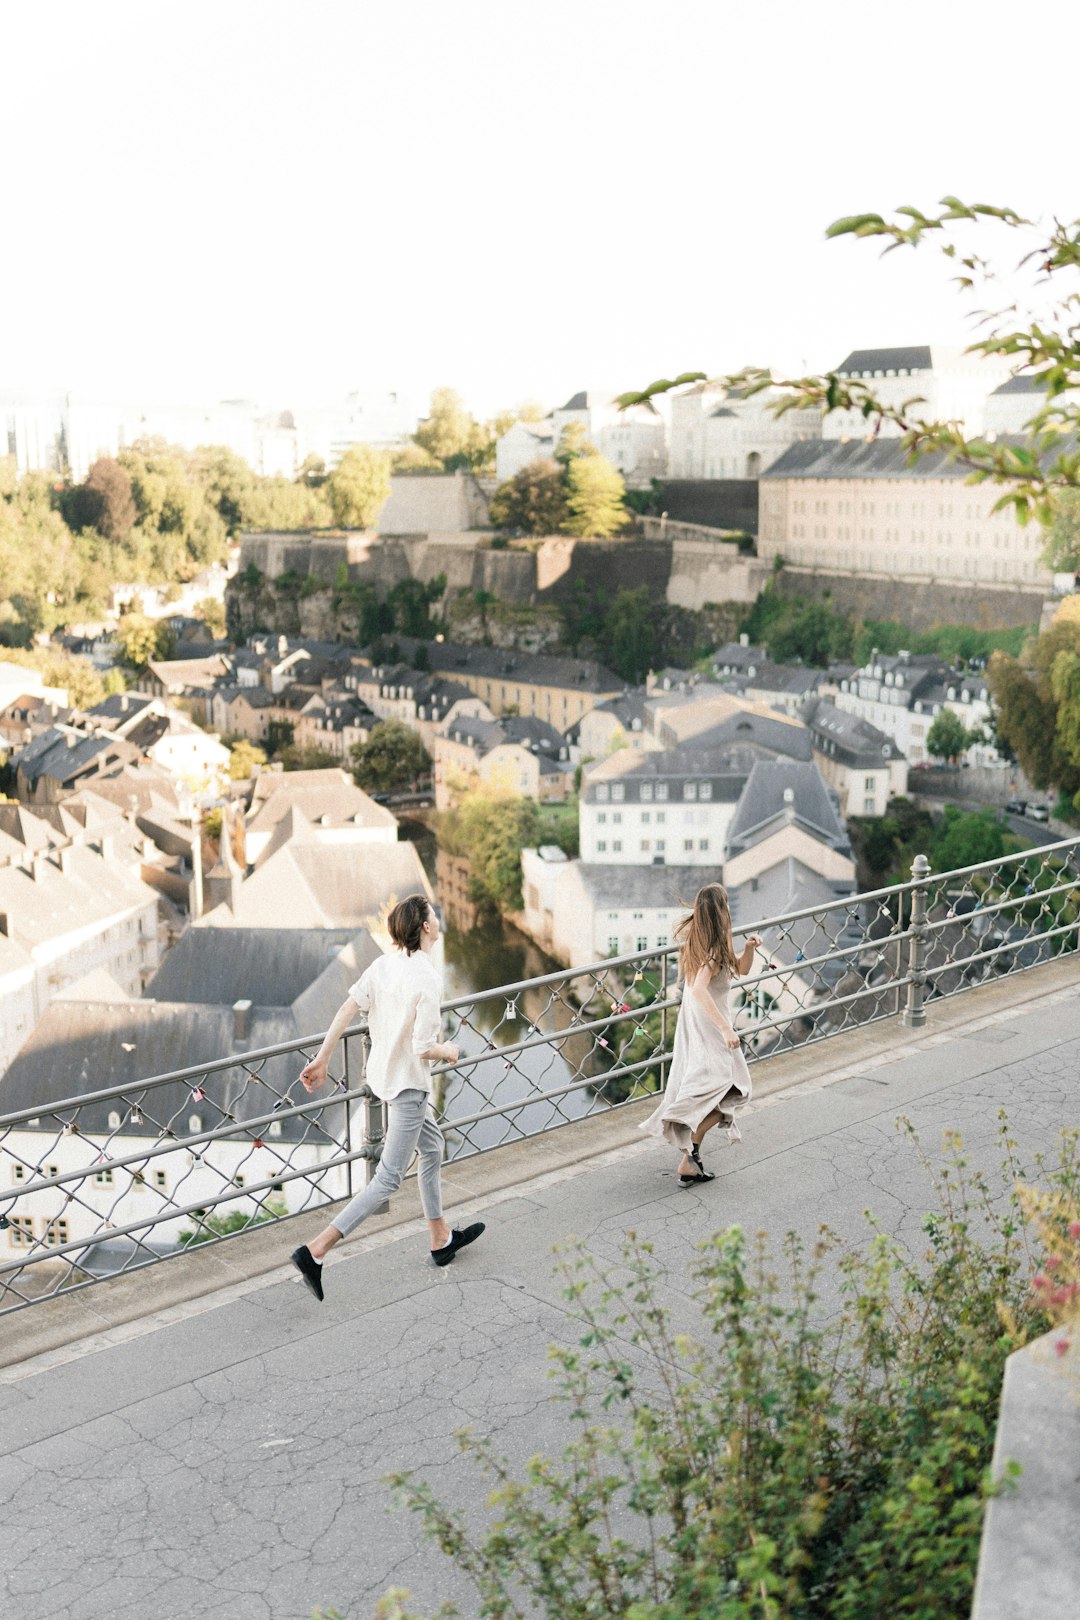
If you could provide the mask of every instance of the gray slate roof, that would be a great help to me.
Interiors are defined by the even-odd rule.
[[[758,757],[779,755],[789,759],[807,761],[811,759],[811,745],[809,735],[805,728],[779,716],[775,719],[749,710],[739,710],[692,737],[693,748],[700,750],[726,749],[738,745],[752,750]]]
[[[728,832],[728,849],[733,854],[748,849],[775,830],[789,816],[819,841],[846,854],[850,849],[848,836],[823,777],[815,764],[790,761],[759,761],[754,765]],[[784,797],[789,790],[793,796],[790,804]]]
[[[1046,383],[1044,378],[1028,372],[1022,372],[1008,379],[993,390],[993,395],[1032,395],[1046,391]]]
[[[969,469],[951,460],[943,453],[934,453],[921,456],[910,466],[900,439],[880,439],[868,442],[862,439],[848,441],[817,439],[796,442],[789,446],[777,460],[761,474],[762,479],[903,479],[907,480],[966,479]]]
[[[426,643],[431,670],[452,676],[466,674],[480,677],[593,692],[618,693],[625,685],[623,679],[597,661],[547,655],[535,655],[501,649],[447,643]],[[413,658],[420,642],[414,638],[394,637],[403,655]]]
[[[932,367],[931,347],[925,345],[896,348],[859,350],[852,351],[836,369],[839,375],[859,375],[876,372],[926,370]]]
[[[684,866],[664,865],[638,866],[591,863],[580,863],[580,878],[597,910],[653,909],[691,906],[696,893],[705,883],[722,881],[720,866]]]
[[[324,972],[349,943],[365,966],[379,954],[367,932],[350,929],[282,929],[189,927],[170,951],[144,991],[145,999],[168,1002],[232,1005],[237,999],[249,999],[257,1006],[288,1006]]]
[[[593,773],[587,765],[583,771],[582,796],[589,803],[597,802],[596,786],[618,782],[624,786],[625,802],[639,802],[641,782],[653,783],[661,781],[678,786],[680,797],[682,783],[708,781],[713,785],[712,802],[737,802],[755,761],[751,752],[739,748],[725,749],[679,748],[664,750],[625,750],[625,761],[617,776],[610,773],[597,774],[601,767],[610,765],[610,759],[593,762]]]
[[[829,750],[849,766],[864,768],[878,768],[902,755],[892,739],[879,729],[860,717],[838,709],[826,700],[819,700],[806,711],[806,718],[814,743],[819,746],[826,740],[835,746]]]

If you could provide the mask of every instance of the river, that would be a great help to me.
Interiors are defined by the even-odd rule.
[[[586,1085],[550,1101],[533,1100],[604,1068],[596,1062],[591,1037],[574,1036],[505,1058],[502,1051],[528,1038],[531,1032],[550,1033],[567,1028],[576,1009],[550,986],[524,992],[511,1000],[501,997],[458,1009],[450,1015],[448,1033],[464,1054],[475,1054],[478,1061],[451,1075],[446,1094],[443,1122],[451,1157],[467,1154],[470,1148],[487,1148],[605,1109],[607,1105]],[[560,966],[527,937],[502,919],[482,918],[466,930],[447,915],[443,932],[443,967],[446,999],[454,999],[560,971]],[[413,841],[434,884],[436,847],[433,833],[406,822],[401,831]],[[522,1103],[510,1113],[456,1128],[453,1122],[493,1108]]]

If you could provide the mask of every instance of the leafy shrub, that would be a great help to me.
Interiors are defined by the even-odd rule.
[[[825,1227],[810,1251],[794,1233],[783,1242],[783,1277],[764,1233],[751,1239],[734,1227],[702,1244],[696,1274],[700,1330],[695,1338],[676,1333],[660,1292],[662,1275],[649,1244],[629,1235],[615,1280],[578,1244],[562,1255],[566,1297],[583,1330],[577,1343],[550,1351],[576,1433],[560,1459],[536,1456],[517,1474],[483,1440],[464,1430],[459,1442],[490,1480],[495,1523],[479,1534],[410,1474],[393,1477],[399,1497],[477,1588],[476,1614],[494,1620],[538,1614],[557,1620],[752,1620],[954,1619],[969,1610],[1004,1358],[1047,1325],[1046,1311],[1031,1276],[1046,1276],[1042,1229],[1024,1225],[1015,1146],[1001,1114],[1004,1198],[967,1165],[959,1138],[947,1137],[947,1162],[935,1172],[937,1208],[924,1222],[930,1246],[920,1262],[872,1223],[869,1244],[846,1254]],[[1053,1240],[1077,1245],[1078,1137],[1064,1133],[1059,1161],[1044,1190],[1055,1224]],[[831,1315],[819,1298],[827,1273],[840,1290],[841,1309]],[[407,1620],[403,1592],[386,1597],[382,1613]]]

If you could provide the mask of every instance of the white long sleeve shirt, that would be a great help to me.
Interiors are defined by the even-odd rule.
[[[441,1042],[441,981],[427,954],[419,950],[410,955],[396,949],[373,962],[347,993],[368,1019],[371,1044],[365,1078],[375,1095],[388,1101],[405,1089],[431,1090],[430,1062],[420,1055]]]

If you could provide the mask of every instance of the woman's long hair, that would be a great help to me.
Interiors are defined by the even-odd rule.
[[[725,888],[720,883],[711,883],[704,886],[696,896],[691,913],[676,927],[673,938],[681,950],[680,972],[688,985],[704,965],[708,964],[714,975],[722,970],[735,971],[736,963],[728,898]]]

